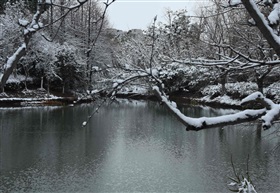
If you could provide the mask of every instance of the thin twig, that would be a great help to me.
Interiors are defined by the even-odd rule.
[[[239,183],[241,182],[241,181],[238,175],[237,175],[233,161],[233,157],[231,154],[231,163],[233,170],[235,176]]]

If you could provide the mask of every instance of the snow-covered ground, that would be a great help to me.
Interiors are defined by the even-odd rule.
[[[233,99],[230,97],[226,95],[216,97],[212,99],[211,100],[211,96],[207,95],[208,96],[205,96],[200,99],[199,100],[199,101],[208,103],[213,102],[214,102],[222,104],[235,106],[239,106],[241,101],[237,99]]]
[[[241,100],[245,97],[257,91],[258,91],[258,87],[256,83],[252,82],[239,82],[235,83],[227,83],[225,86],[227,95],[221,96],[213,97],[215,94],[220,93],[222,86],[221,84],[215,85],[209,85],[204,88],[201,92],[204,96],[201,100],[205,102],[219,102],[224,104],[235,105],[239,105]],[[272,96],[275,103],[279,103],[280,101],[280,82],[276,82],[263,89],[265,90],[264,91],[264,95],[267,96]],[[232,99],[231,95],[235,95],[239,96],[238,99]]]
[[[235,83],[226,83],[225,88],[226,86],[226,92],[230,94],[238,93],[241,96],[247,96],[257,91],[258,91],[258,87],[256,83],[252,82],[239,82]],[[212,96],[217,93],[220,93],[222,86],[223,85],[220,84],[216,85],[209,85],[204,88],[201,92],[204,96]]]
[[[149,92],[149,87],[148,87],[145,85],[128,85],[124,87],[117,93],[124,94],[128,94],[132,93],[139,94],[148,94]]]
[[[25,81],[25,78],[26,80],[27,81],[32,81],[32,78],[28,77],[27,80],[26,77],[22,75],[16,75],[16,76],[13,74],[12,73],[9,77],[9,80],[8,78],[7,83],[13,83],[18,84]],[[0,74],[0,78],[1,80],[3,75],[1,72]]]

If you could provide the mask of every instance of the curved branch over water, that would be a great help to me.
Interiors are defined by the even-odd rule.
[[[263,129],[267,129],[271,127],[273,121],[279,116],[280,112],[280,105],[274,103],[269,99],[266,98],[259,92],[254,93],[242,100],[241,104],[245,104],[252,101],[260,101],[264,104],[265,108],[255,110],[249,109],[233,114],[220,116],[216,117],[205,117],[195,118],[189,117],[183,114],[177,107],[176,103],[169,100],[165,94],[159,88],[155,86],[153,89],[156,95],[165,106],[175,115],[178,120],[186,126],[187,131],[191,130],[198,131],[204,129],[212,128],[220,126],[224,126],[242,123],[245,122],[254,121],[261,117],[263,124]]]

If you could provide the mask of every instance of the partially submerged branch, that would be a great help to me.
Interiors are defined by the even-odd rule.
[[[271,127],[273,121],[277,118],[280,113],[280,107],[278,104],[274,104],[271,100],[266,98],[259,92],[254,93],[242,100],[242,105],[250,101],[262,99],[260,100],[265,104],[266,108],[254,110],[248,109],[234,114],[226,115],[215,117],[205,117],[195,118],[189,117],[183,114],[177,107],[175,102],[170,101],[164,93],[159,88],[155,86],[153,89],[156,95],[165,106],[175,115],[177,119],[187,127],[186,130],[190,130],[199,131],[199,130],[222,126],[237,124],[256,120],[259,118],[261,118],[263,122],[263,129],[267,129]]]

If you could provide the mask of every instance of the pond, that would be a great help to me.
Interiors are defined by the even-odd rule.
[[[165,107],[157,103],[153,102],[119,100],[113,104],[102,107],[90,120],[86,127],[81,127],[83,123],[95,108],[95,104],[86,104],[69,107],[4,108],[0,109],[1,120],[0,175],[0,192],[229,192],[227,184],[231,182],[228,177],[234,177],[231,162],[231,155],[237,172],[245,175],[247,166],[247,159],[249,154],[249,174],[259,192],[280,192],[280,148],[275,148],[280,142],[280,136],[276,136],[279,124],[266,131],[262,131],[257,124],[243,124],[199,131],[185,131],[185,127],[173,117]],[[195,117],[204,116],[213,116],[234,112],[231,110],[184,106],[182,109],[187,115]]]

